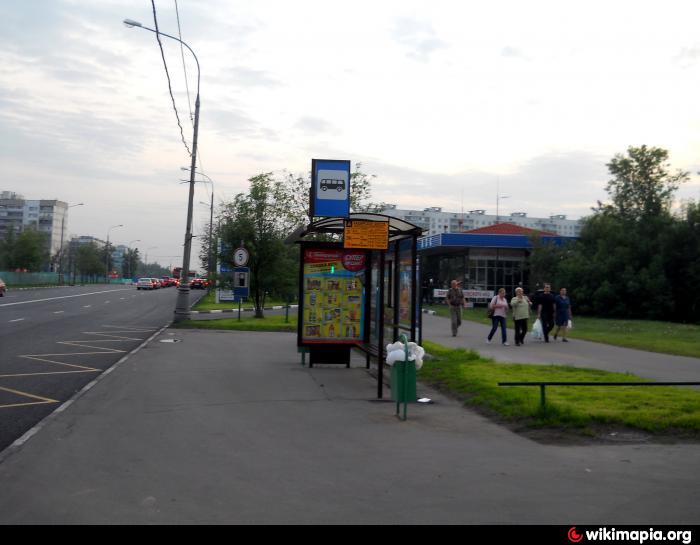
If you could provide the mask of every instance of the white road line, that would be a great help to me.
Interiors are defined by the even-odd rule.
[[[120,289],[107,290],[98,292],[92,292],[83,294],[55,297],[36,300],[0,304],[0,307],[19,305],[40,302],[50,301],[68,298],[80,297],[85,296],[106,293],[114,292],[119,291],[126,291],[132,288],[124,288]]]
[[[66,312],[64,311],[55,311],[52,313],[56,314],[60,314]]]
[[[25,318],[21,318],[17,319],[11,320],[8,322],[12,323],[13,322],[17,322],[25,320]]]
[[[82,307],[84,308],[91,308],[92,305],[86,305],[84,306]]]

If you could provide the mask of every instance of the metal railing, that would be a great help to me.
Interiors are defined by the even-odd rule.
[[[545,390],[546,386],[613,386],[700,386],[700,382],[567,382],[545,381],[535,381],[531,382],[499,382],[498,386],[538,386],[540,389],[540,408],[544,413],[546,410],[546,397]]]

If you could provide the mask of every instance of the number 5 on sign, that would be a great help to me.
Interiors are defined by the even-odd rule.
[[[249,252],[244,248],[240,247],[235,250],[233,258],[234,264],[235,266],[240,267],[247,265],[249,258]]]

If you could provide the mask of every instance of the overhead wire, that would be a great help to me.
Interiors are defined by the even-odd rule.
[[[184,54],[184,48],[181,41],[180,43],[181,54],[182,62],[183,66],[184,78],[188,100],[188,105],[190,116],[191,123],[194,124],[194,117],[192,112],[190,95],[188,83],[187,73]],[[178,30],[178,35],[179,39],[182,40],[181,27],[180,22],[178,5],[177,0],[174,0],[176,15]]]
[[[183,128],[179,116],[172,90],[170,77],[159,32],[156,11],[155,1],[151,0],[157,41],[159,45],[168,83],[168,88],[177,121],[180,131],[182,141],[186,148],[189,155],[192,156],[192,153],[185,139]]]

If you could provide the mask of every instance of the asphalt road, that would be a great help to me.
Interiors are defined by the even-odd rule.
[[[92,285],[68,287],[9,291],[0,301],[0,450],[6,447],[139,344],[172,320],[177,294],[176,288],[168,288],[152,291],[138,291],[135,287],[119,285]],[[191,293],[191,302],[200,297],[201,293]]]

